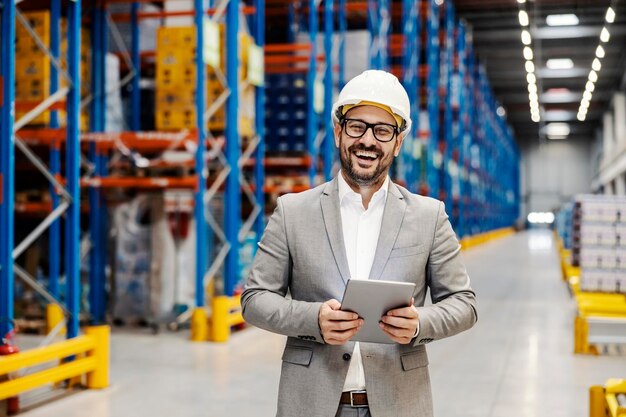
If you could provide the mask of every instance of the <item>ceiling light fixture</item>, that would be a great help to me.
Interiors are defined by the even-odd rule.
[[[532,47],[532,37],[528,29],[530,25],[529,15],[525,7],[526,0],[517,0],[519,4],[518,16],[521,29],[521,40],[524,45],[523,52],[523,56],[525,60],[525,67],[527,74],[526,79],[528,84],[529,98],[529,104],[531,112],[531,117],[534,122],[539,122],[541,119],[538,99],[539,87],[537,84],[538,80],[535,74],[535,66],[533,61],[534,55]]]
[[[529,24],[529,18],[527,12],[523,10],[520,10],[518,15],[519,21],[521,26],[528,26]]]
[[[595,83],[597,81],[598,77],[597,73],[595,71],[591,70],[588,77],[588,80],[593,82]]]
[[[609,41],[610,39],[610,34],[606,27],[604,27],[601,32],[600,36],[600,40],[605,43]]]
[[[570,69],[574,67],[574,65],[573,61],[569,58],[555,58],[551,59],[548,59],[546,63],[547,68],[552,69]]]
[[[613,23],[615,19],[615,13],[614,11],[610,6],[607,10],[605,18],[608,23]]]
[[[592,63],[592,69],[597,72],[600,71],[601,67],[601,63],[599,59],[595,57]]]
[[[525,59],[528,60],[532,60],[533,58],[533,52],[531,48],[527,46],[525,46],[523,50],[523,54]]]
[[[579,20],[575,14],[557,14],[555,15],[548,15],[546,18],[546,24],[549,26],[569,26],[578,25]]]
[[[593,82],[589,81],[587,81],[585,89],[587,91],[593,92],[595,89],[595,84]]]
[[[598,45],[598,46],[595,53],[596,53],[596,57],[600,58],[600,59],[605,57],[605,52],[604,48],[600,45]]]

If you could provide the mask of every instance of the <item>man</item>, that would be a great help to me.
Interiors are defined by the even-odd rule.
[[[433,412],[425,344],[460,332],[473,326],[477,319],[474,294],[460,256],[460,246],[449,223],[442,202],[413,194],[389,180],[388,172],[393,159],[398,156],[404,136],[411,126],[409,97],[395,76],[383,71],[366,71],[346,84],[333,107],[334,137],[340,154],[341,170],[335,179],[305,192],[281,197],[264,233],[242,296],[243,315],[248,322],[261,328],[288,336],[284,352],[278,399],[278,417],[318,416],[432,417]],[[339,310],[346,282],[350,279],[377,279],[413,282],[416,286],[413,305],[391,311],[381,318],[381,327],[393,343],[387,344],[349,342],[364,323],[356,314]],[[432,305],[424,306],[427,288],[431,293]]]

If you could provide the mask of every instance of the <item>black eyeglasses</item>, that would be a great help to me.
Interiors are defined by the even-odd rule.
[[[386,123],[369,123],[356,119],[350,119],[346,118],[341,121],[345,131],[348,136],[355,139],[363,137],[367,131],[367,130],[371,128],[375,139],[384,143],[389,142],[394,139],[395,136],[398,132],[397,127]]]

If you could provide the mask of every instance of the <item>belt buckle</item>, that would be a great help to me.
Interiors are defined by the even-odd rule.
[[[362,405],[355,405],[354,403],[354,399],[353,394],[357,393],[358,394],[364,394],[367,392],[365,391],[350,391],[350,406],[354,408],[366,408],[370,405],[366,404]]]

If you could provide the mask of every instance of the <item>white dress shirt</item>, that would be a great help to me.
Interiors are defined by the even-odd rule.
[[[343,236],[351,279],[368,279],[374,259],[382,221],[389,183],[388,175],[381,188],[374,193],[366,210],[363,205],[361,195],[353,191],[347,183],[341,171],[338,177],[338,187]],[[356,341],[344,386],[343,391],[365,390],[365,377],[359,343]]]

